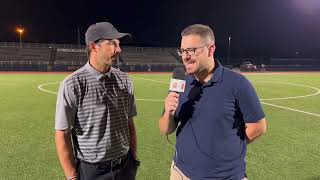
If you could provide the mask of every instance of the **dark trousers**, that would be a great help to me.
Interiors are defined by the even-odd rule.
[[[98,168],[100,167],[90,165],[90,164],[79,162],[77,172],[77,180],[135,180],[137,169],[140,163],[139,161],[133,159],[129,152],[128,158],[126,162],[123,166],[116,169],[111,169],[113,170],[102,168]]]

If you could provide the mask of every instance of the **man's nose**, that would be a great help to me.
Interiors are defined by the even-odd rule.
[[[121,49],[119,45],[118,44],[115,48],[115,53],[121,53],[122,50]]]
[[[184,52],[181,57],[183,60],[188,60],[192,57],[186,52]]]

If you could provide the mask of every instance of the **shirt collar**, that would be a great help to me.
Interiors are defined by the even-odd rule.
[[[98,80],[100,80],[106,77],[110,78],[112,73],[113,73],[114,69],[112,66],[110,68],[108,72],[104,73],[102,73],[93,68],[89,61],[85,64],[85,67],[89,72],[90,73]]]

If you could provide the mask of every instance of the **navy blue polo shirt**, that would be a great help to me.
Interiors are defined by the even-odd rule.
[[[245,158],[247,142],[246,143],[245,123],[253,123],[259,121],[265,116],[256,93],[253,87],[246,77],[223,67],[219,62],[216,62],[216,68],[210,81],[203,85],[196,80],[193,75],[186,75],[186,89],[184,93],[180,93],[179,101],[179,105],[177,109],[175,119],[179,124],[177,129],[176,148],[176,153],[174,159],[177,167],[187,176],[192,179],[201,179],[205,178],[214,179],[225,179],[240,180],[245,176],[246,168]]]

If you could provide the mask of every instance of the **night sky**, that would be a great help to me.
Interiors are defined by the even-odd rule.
[[[23,42],[68,43],[77,44],[79,26],[81,42],[84,45],[84,33],[90,24],[101,21],[108,21],[115,25],[119,31],[132,33],[133,37],[132,45],[145,46],[179,46],[180,33],[183,28],[191,24],[198,23],[206,24],[213,28],[216,35],[217,55],[225,56],[228,46],[228,37],[231,36],[231,51],[232,57],[247,57],[320,58],[320,0],[212,0],[156,1],[130,0],[124,1],[90,0],[86,1],[64,0],[26,0],[22,1],[10,0],[2,0],[0,4],[0,41],[20,41],[15,29],[20,23],[26,30],[23,38]]]

